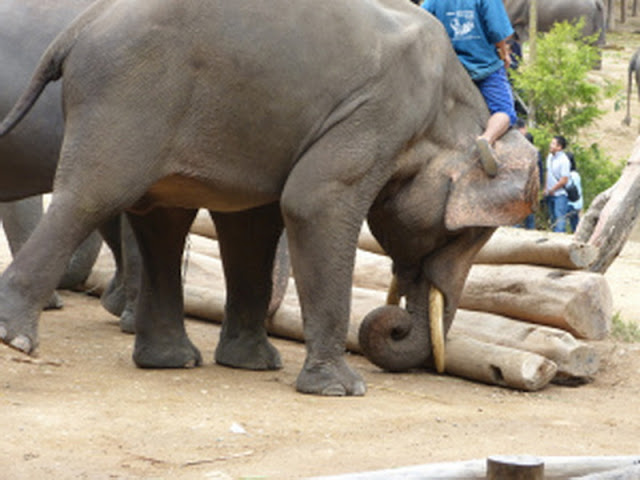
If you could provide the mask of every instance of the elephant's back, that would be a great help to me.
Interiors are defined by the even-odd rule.
[[[39,59],[49,44],[92,0],[3,0],[0,4],[0,87],[0,118],[9,111],[28,83]],[[0,177],[0,201],[50,191],[63,131],[60,85],[52,84],[45,91],[39,101],[21,123],[8,135],[0,139],[0,169],[4,172]]]
[[[373,98],[392,106],[390,95],[407,95],[393,79],[399,73],[392,67],[422,36],[431,36],[444,46],[445,38],[438,21],[406,0],[366,0],[347,2],[342,0],[246,2],[179,0],[117,0],[80,35],[64,65],[65,101],[70,111],[88,98],[101,98],[104,104],[116,101],[128,104],[128,109],[155,118],[180,118],[185,130],[218,137],[238,157],[258,151],[271,158],[292,158],[325,129]],[[426,51],[413,62],[424,65]],[[198,145],[209,145],[208,139],[199,139]],[[421,38],[420,46],[431,43]]]

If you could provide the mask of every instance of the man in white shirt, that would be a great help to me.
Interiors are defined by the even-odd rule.
[[[552,229],[555,232],[565,232],[566,226],[566,216],[568,212],[568,199],[566,191],[564,188],[568,182],[570,177],[570,161],[564,151],[566,144],[566,140],[562,135],[557,135],[551,140],[546,165],[546,180],[544,192],[549,212]]]

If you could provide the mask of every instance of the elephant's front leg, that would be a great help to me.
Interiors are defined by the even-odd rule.
[[[135,324],[136,338],[133,358],[136,365],[146,368],[177,368],[197,366],[202,363],[201,354],[188,338],[184,324],[184,306],[181,276],[181,261],[185,238],[196,212],[195,210],[156,208],[147,214],[140,216],[129,214],[129,220],[137,239],[142,259],[142,271],[137,304],[135,310]]]
[[[281,200],[282,210],[288,237],[291,261],[302,313],[307,354],[303,368],[298,377],[296,387],[299,392],[327,395],[364,395],[367,387],[360,375],[349,367],[344,358],[350,314],[352,279],[358,235],[367,211],[386,178],[388,162],[377,161],[377,155],[384,155],[377,144],[369,145],[363,139],[376,139],[365,134],[355,142],[351,133],[370,123],[370,118],[361,119],[358,123],[356,114],[355,126],[347,121],[334,128],[313,146],[298,163],[288,178]]]
[[[268,339],[265,324],[273,287],[272,275],[277,245],[283,226],[278,204],[272,204],[266,206],[236,213],[211,213],[216,226],[225,276],[227,291],[224,320],[215,354],[215,360],[218,364],[254,370],[265,370],[281,368],[281,360],[278,352]]]

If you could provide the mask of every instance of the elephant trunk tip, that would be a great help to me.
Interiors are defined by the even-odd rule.
[[[409,313],[399,307],[392,305],[387,305],[373,310],[364,318],[359,330],[359,342],[362,352],[369,361],[386,371],[397,372],[406,371],[412,368],[424,367],[430,355],[427,332],[426,318],[423,327],[418,327]]]

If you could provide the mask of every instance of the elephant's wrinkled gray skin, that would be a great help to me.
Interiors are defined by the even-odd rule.
[[[28,238],[42,216],[43,211],[42,198],[39,194],[12,202],[0,203],[0,221],[5,232],[12,255],[15,255]],[[74,253],[57,288],[68,289],[73,288],[84,282],[90,273],[97,257],[102,243],[101,237],[97,234],[91,234]],[[63,307],[63,302],[55,291],[44,309],[55,309]],[[0,155],[0,165],[3,159]],[[20,178],[15,180],[19,182]]]
[[[570,0],[537,0],[538,32],[549,32],[555,23],[565,21],[574,22],[584,17],[583,36],[597,35],[595,44],[601,47],[605,45],[606,39],[605,7],[602,0],[584,0],[580,1]],[[503,0],[514,30],[523,42],[528,38],[530,0]]]
[[[165,0],[101,0],[49,48],[25,96],[0,130],[22,117],[47,81],[64,76],[65,138],[50,208],[32,236],[0,280],[0,336],[11,346],[30,353],[37,345],[38,308],[51,292],[73,247],[104,219],[128,208],[145,265],[136,310],[135,363],[145,367],[180,367],[200,364],[201,356],[184,331],[180,262],[185,236],[197,207],[209,208],[216,224],[227,283],[225,318],[215,357],[217,362],[235,367],[271,369],[280,366],[279,355],[267,339],[264,324],[272,284],[271,271],[278,238],[284,225],[303,317],[307,356],[296,383],[298,391],[328,395],[363,395],[366,384],[344,361],[354,259],[359,229],[366,216],[376,237],[394,261],[400,288],[417,329],[427,330],[424,303],[430,286],[435,285],[444,293],[446,322],[451,322],[472,257],[498,224],[514,224],[529,213],[537,198],[536,152],[518,132],[509,132],[496,147],[502,158],[498,177],[489,180],[482,171],[474,144],[489,116],[484,101],[453,52],[448,37],[437,20],[405,0],[354,0],[245,2]],[[61,246],[53,258],[45,259],[44,244]],[[50,263],[45,275],[36,275],[46,259]]]
[[[8,135],[0,139],[0,218],[13,256],[22,247],[42,216],[43,208],[40,194],[51,192],[63,134],[63,122],[60,85],[52,84],[44,93],[27,118]],[[40,0],[5,0],[0,3],[0,107],[0,117],[10,110],[28,81],[44,49],[78,14],[95,0],[61,0],[54,2],[44,2]],[[59,288],[71,288],[83,282],[89,274],[99,251],[102,240],[98,234],[92,234],[74,253],[59,284]],[[103,303],[112,314],[121,315],[122,326],[132,324],[132,315],[124,310],[124,292],[118,293],[122,287],[119,279],[111,284],[111,289],[102,298]],[[111,237],[110,247],[120,249],[120,239],[115,237],[118,231],[118,221],[103,225],[102,232]],[[46,307],[57,308],[61,306],[61,302],[55,291]]]

